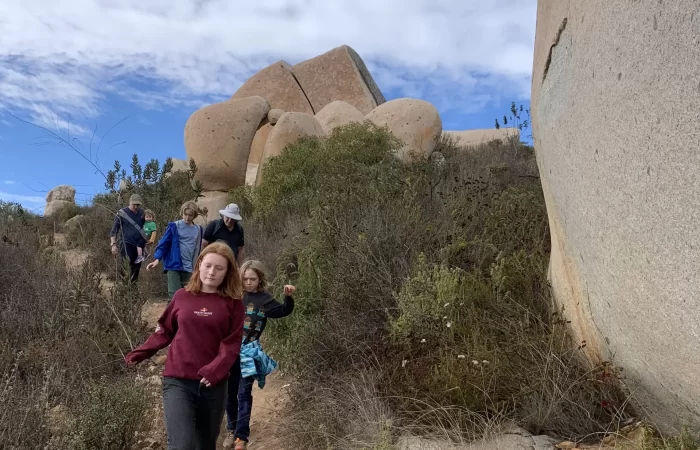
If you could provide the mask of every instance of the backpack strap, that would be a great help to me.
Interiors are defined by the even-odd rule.
[[[125,209],[120,209],[118,213],[118,215],[122,218],[126,220],[140,233],[144,240],[148,241],[148,237],[142,227],[136,224],[136,222],[123,210]]]

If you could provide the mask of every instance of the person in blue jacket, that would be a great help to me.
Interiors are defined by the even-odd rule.
[[[146,270],[154,268],[162,261],[164,270],[167,274],[169,302],[177,290],[185,287],[192,274],[194,265],[200,253],[203,232],[202,227],[193,223],[198,214],[197,206],[192,200],[183,204],[180,211],[182,219],[168,223],[167,227],[154,252],[154,261],[147,265]]]

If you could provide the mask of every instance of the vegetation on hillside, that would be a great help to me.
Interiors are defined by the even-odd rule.
[[[253,254],[276,268],[276,287],[288,282],[298,285],[297,308],[291,317],[271,324],[266,345],[294,378],[289,426],[308,448],[324,448],[330,442],[340,448],[361,444],[375,447],[390,431],[432,433],[477,437],[502,420],[513,419],[533,432],[574,438],[599,433],[626,419],[624,396],[616,389],[615,375],[608,366],[587,369],[580,365],[578,343],[569,342],[561,319],[554,313],[546,276],[550,241],[545,207],[532,148],[517,142],[495,142],[476,148],[461,148],[449,140],[441,140],[431,160],[404,165],[391,155],[400,143],[386,131],[367,123],[344,126],[326,138],[307,138],[291,146],[265,166],[262,186],[234,191],[233,199],[247,205],[246,225]]]
[[[0,447],[22,449],[122,450],[136,444],[136,432],[145,430],[148,398],[143,386],[135,383],[124,367],[123,355],[143,340],[145,333],[141,319],[141,308],[146,300],[165,293],[164,274],[142,272],[142,280],[137,287],[117,283],[113,290],[107,291],[99,287],[105,275],[116,279],[117,261],[109,252],[108,235],[117,209],[124,206],[132,192],[138,192],[158,216],[158,223],[162,230],[168,220],[177,217],[181,203],[194,197],[187,172],[165,177],[167,166],[160,168],[157,161],[152,166],[159,169],[144,178],[136,157],[131,182],[123,192],[113,191],[96,197],[92,206],[69,208],[51,218],[42,218],[28,212],[17,204],[0,202],[0,318],[0,405]],[[72,268],[70,248],[86,249],[90,256],[80,270]],[[78,213],[82,216],[70,227],[65,226],[65,221]],[[63,249],[54,238],[63,234],[68,238]]]
[[[290,446],[311,449],[389,449],[401,434],[431,435],[458,440],[481,437],[508,420],[532,431],[571,439],[599,437],[629,420],[628,398],[618,389],[618,372],[609,364],[591,368],[584,365],[579,344],[567,338],[567,325],[553,305],[546,277],[550,243],[546,212],[533,150],[518,140],[495,141],[478,147],[462,148],[449,139],[441,139],[431,159],[404,165],[391,154],[401,143],[387,131],[366,123],[337,128],[328,138],[304,138],[267,163],[262,186],[233,189],[231,199],[242,206],[248,256],[260,259],[273,271],[275,295],[285,283],[297,284],[296,309],[290,317],[270,322],[264,345],[291,377],[289,410],[274,425],[286,428]],[[181,203],[196,198],[202,186],[192,186],[193,162],[190,173],[167,174],[172,164],[151,161],[143,168],[135,154],[128,175],[119,164],[105,174],[107,193],[96,196],[91,206],[72,208],[51,219],[39,218],[15,204],[0,203],[0,393],[0,447],[86,450],[131,448],[146,425],[148,395],[123,366],[123,355],[146,336],[139,315],[145,300],[166,294],[162,271],[142,272],[138,288],[117,284],[113,292],[100,289],[100,280],[106,272],[113,278],[117,268],[106,242],[115,213],[135,191],[156,214],[159,229],[177,217]],[[53,242],[56,231],[67,234],[67,247],[88,250],[91,256],[82,270],[72,270]],[[696,449],[698,444],[689,432],[666,443],[650,433],[647,448]],[[64,222],[77,214],[81,216],[70,228]]]

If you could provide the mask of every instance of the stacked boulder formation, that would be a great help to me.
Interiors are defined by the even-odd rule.
[[[76,191],[74,187],[67,185],[59,185],[48,192],[46,199],[46,204],[44,210],[44,216],[49,217],[58,213],[66,207],[76,206],[75,199]]]
[[[371,121],[379,126],[385,126],[405,143],[395,156],[403,160],[430,157],[443,130],[440,115],[433,105],[423,100],[403,98],[387,102],[359,55],[349,46],[340,46],[314,58],[292,65],[284,61],[279,61],[261,70],[252,76],[226,101],[206,106],[192,114],[185,125],[184,138],[187,157],[194,159],[198,169],[193,179],[201,182],[204,188],[199,203],[208,210],[208,216],[199,217],[200,223],[218,216],[215,212],[227,205],[227,191],[243,185],[259,185],[262,180],[262,169],[269,158],[279,155],[285,147],[306,136],[326,136],[338,127],[353,122]]]

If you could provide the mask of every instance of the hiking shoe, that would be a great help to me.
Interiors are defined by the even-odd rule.
[[[146,258],[143,256],[139,256],[134,262],[134,264],[138,264],[144,261],[145,261]]]
[[[233,449],[236,444],[235,432],[227,430],[227,435],[223,443],[223,448],[227,450],[229,449]]]
[[[234,450],[247,450],[247,441],[239,440],[241,439],[236,439],[235,443],[235,447]]]

